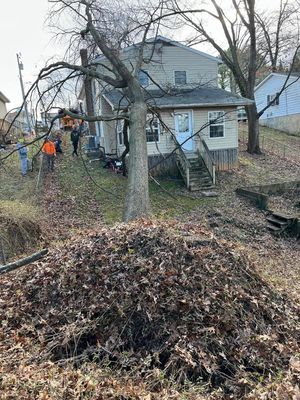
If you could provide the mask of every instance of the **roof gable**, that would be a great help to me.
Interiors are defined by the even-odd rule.
[[[270,79],[278,77],[282,77],[286,79],[288,75],[288,73],[278,73],[272,72],[257,85],[254,90],[256,91],[257,90],[261,87]],[[289,79],[292,78],[294,78],[299,79],[300,73],[292,73],[291,75],[290,73]]]
[[[209,59],[216,62],[217,63],[221,64],[223,63],[221,59],[217,57],[212,56],[206,53],[193,48],[182,44],[176,41],[172,40],[160,35],[159,35],[154,38],[150,38],[145,41],[149,44],[153,43],[157,43],[161,42],[169,45],[181,48],[198,55]],[[121,50],[122,53],[127,52],[131,50],[140,46],[141,42],[129,46]],[[93,61],[96,62],[102,60],[106,58],[106,57],[102,55],[98,57]]]
[[[9,103],[10,101],[0,90],[0,100],[4,103]]]
[[[204,52],[198,50],[194,48],[184,45],[177,41],[172,40],[160,35],[156,36],[158,37],[148,39],[146,42],[148,43],[152,43],[162,41],[160,42],[166,43],[173,46],[181,48],[194,53],[198,55],[200,55],[218,63],[222,63],[222,61],[220,58],[212,56]]]

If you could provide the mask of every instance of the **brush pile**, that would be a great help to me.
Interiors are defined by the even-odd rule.
[[[103,229],[74,240],[71,244],[50,254],[43,261],[12,274],[2,276],[0,282],[1,296],[0,319],[2,323],[1,346],[2,355],[18,342],[23,351],[14,353],[6,360],[7,368],[15,368],[25,350],[30,356],[28,363],[40,364],[51,361],[61,366],[73,364],[78,368],[88,362],[141,377],[153,382],[158,370],[168,379],[180,385],[188,383],[204,385],[211,394],[218,388],[228,398],[240,399],[248,395],[259,382],[271,382],[273,378],[289,370],[291,387],[297,388],[300,370],[297,355],[300,351],[299,310],[267,286],[255,272],[250,262],[232,244],[212,238],[210,233],[196,226],[140,221],[132,224]]]
[[[41,240],[42,233],[39,221],[34,211],[33,207],[21,203],[17,201],[0,201],[0,235],[7,258],[22,253],[36,245]]]

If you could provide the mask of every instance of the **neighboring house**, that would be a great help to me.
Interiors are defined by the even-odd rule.
[[[290,133],[295,133],[300,135],[300,73],[293,73],[289,78],[287,84],[288,87],[284,90],[277,100],[266,110],[259,120],[260,124],[266,126]],[[283,86],[287,78],[287,74],[283,73],[270,73],[255,89],[255,99],[258,111],[262,110],[265,107],[272,101]]]
[[[10,101],[0,90],[0,118],[1,120],[4,119],[7,113],[7,110],[6,103],[9,103]]]
[[[252,103],[252,101],[218,88],[218,67],[220,59],[163,37],[159,36],[154,40],[148,40],[144,55],[144,60],[149,59],[142,66],[139,77],[140,83],[144,87],[146,100],[154,113],[149,115],[146,132],[148,145],[148,158],[150,167],[155,165],[165,157],[165,162],[160,162],[156,173],[166,174],[169,169],[179,168],[188,188],[193,189],[200,185],[199,177],[196,172],[204,165],[214,183],[214,169],[224,170],[236,167],[238,158],[238,135],[237,108]],[[107,84],[102,85],[93,80],[93,93],[96,112],[107,114],[128,108],[129,103],[123,91],[108,88]],[[124,149],[122,133],[122,123],[112,122],[99,122],[96,133],[100,136],[100,144],[104,146],[107,153],[116,153],[120,156]],[[135,45],[122,50],[121,56],[125,63],[134,66],[139,46]],[[108,62],[101,56],[96,61],[104,64]],[[106,74],[108,69],[102,67]],[[155,113],[159,114],[159,120]],[[181,143],[182,149],[178,148]]]
[[[57,111],[56,109],[54,110],[50,110],[46,112],[44,111],[41,112],[41,118],[43,125],[48,127],[48,129],[51,125],[52,119],[57,116]],[[56,119],[53,124],[53,129],[59,129],[60,127],[60,120],[58,119]]]
[[[10,122],[14,121],[14,125],[18,126],[22,131],[26,130],[27,126],[26,117],[24,110],[19,113],[19,109],[16,109],[16,110],[9,112],[7,116],[7,120]],[[17,115],[18,113],[18,117]]]
[[[10,102],[8,98],[0,91],[0,145],[3,141],[5,143],[10,140],[15,136],[18,135],[19,130],[17,126],[10,127],[10,126],[10,124],[7,113],[7,109],[6,104]],[[7,136],[7,132],[9,128],[10,128],[9,136],[8,134]]]

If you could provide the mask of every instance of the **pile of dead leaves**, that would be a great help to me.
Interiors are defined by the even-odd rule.
[[[210,233],[190,224],[182,226],[144,221],[107,228],[73,240],[72,244],[53,252],[41,263],[2,277],[0,282],[1,292],[0,318],[2,322],[1,351],[10,355],[5,362],[10,372],[25,354],[31,354],[26,362],[40,364],[51,361],[60,366],[73,363],[78,367],[87,362],[142,377],[150,382],[153,390],[161,390],[161,376],[180,385],[190,382],[196,385],[203,384],[211,394],[218,388],[223,395],[238,399],[249,395],[260,382],[271,382],[288,371],[290,385],[296,393],[297,387],[300,345],[299,310],[265,284],[254,271],[246,256],[240,255],[232,244],[214,239]],[[18,347],[10,353],[12,346]]]
[[[33,207],[21,203],[16,201],[0,201],[0,237],[2,241],[5,253],[7,258],[22,253],[36,245],[41,239],[42,233],[39,219]]]

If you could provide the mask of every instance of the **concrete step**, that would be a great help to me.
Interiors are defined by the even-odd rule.
[[[209,175],[210,177],[209,171],[208,173],[207,169],[190,169],[190,174],[193,173],[202,174]]]
[[[190,171],[199,171],[202,172],[200,171],[204,172],[208,172],[206,168],[198,167],[194,167],[190,168]]]
[[[211,177],[207,176],[190,176],[190,181],[210,181],[210,182],[212,181]]]
[[[277,226],[282,227],[289,225],[289,222],[286,220],[281,219],[277,217],[276,218],[273,214],[271,215],[266,217],[267,221]]]
[[[197,186],[190,185],[190,189],[188,190],[193,191],[207,191],[215,189],[214,186],[201,186],[195,185]]]
[[[297,218],[295,216],[287,215],[280,213],[276,212],[272,212],[272,216],[279,220],[286,221],[293,221]]]
[[[195,174],[193,173],[189,175],[191,177],[189,178],[205,179],[210,179],[211,181],[211,178],[209,174]]]
[[[273,232],[275,233],[279,233],[283,231],[284,229],[284,228],[277,226],[276,226],[273,224],[268,223],[267,225],[267,229],[268,229]]]
[[[294,225],[297,224],[297,218],[294,216],[289,215],[285,215],[281,213],[275,212],[271,212],[271,214],[266,217],[267,223],[267,229],[268,229],[273,233],[279,234],[289,229],[293,228]]]

